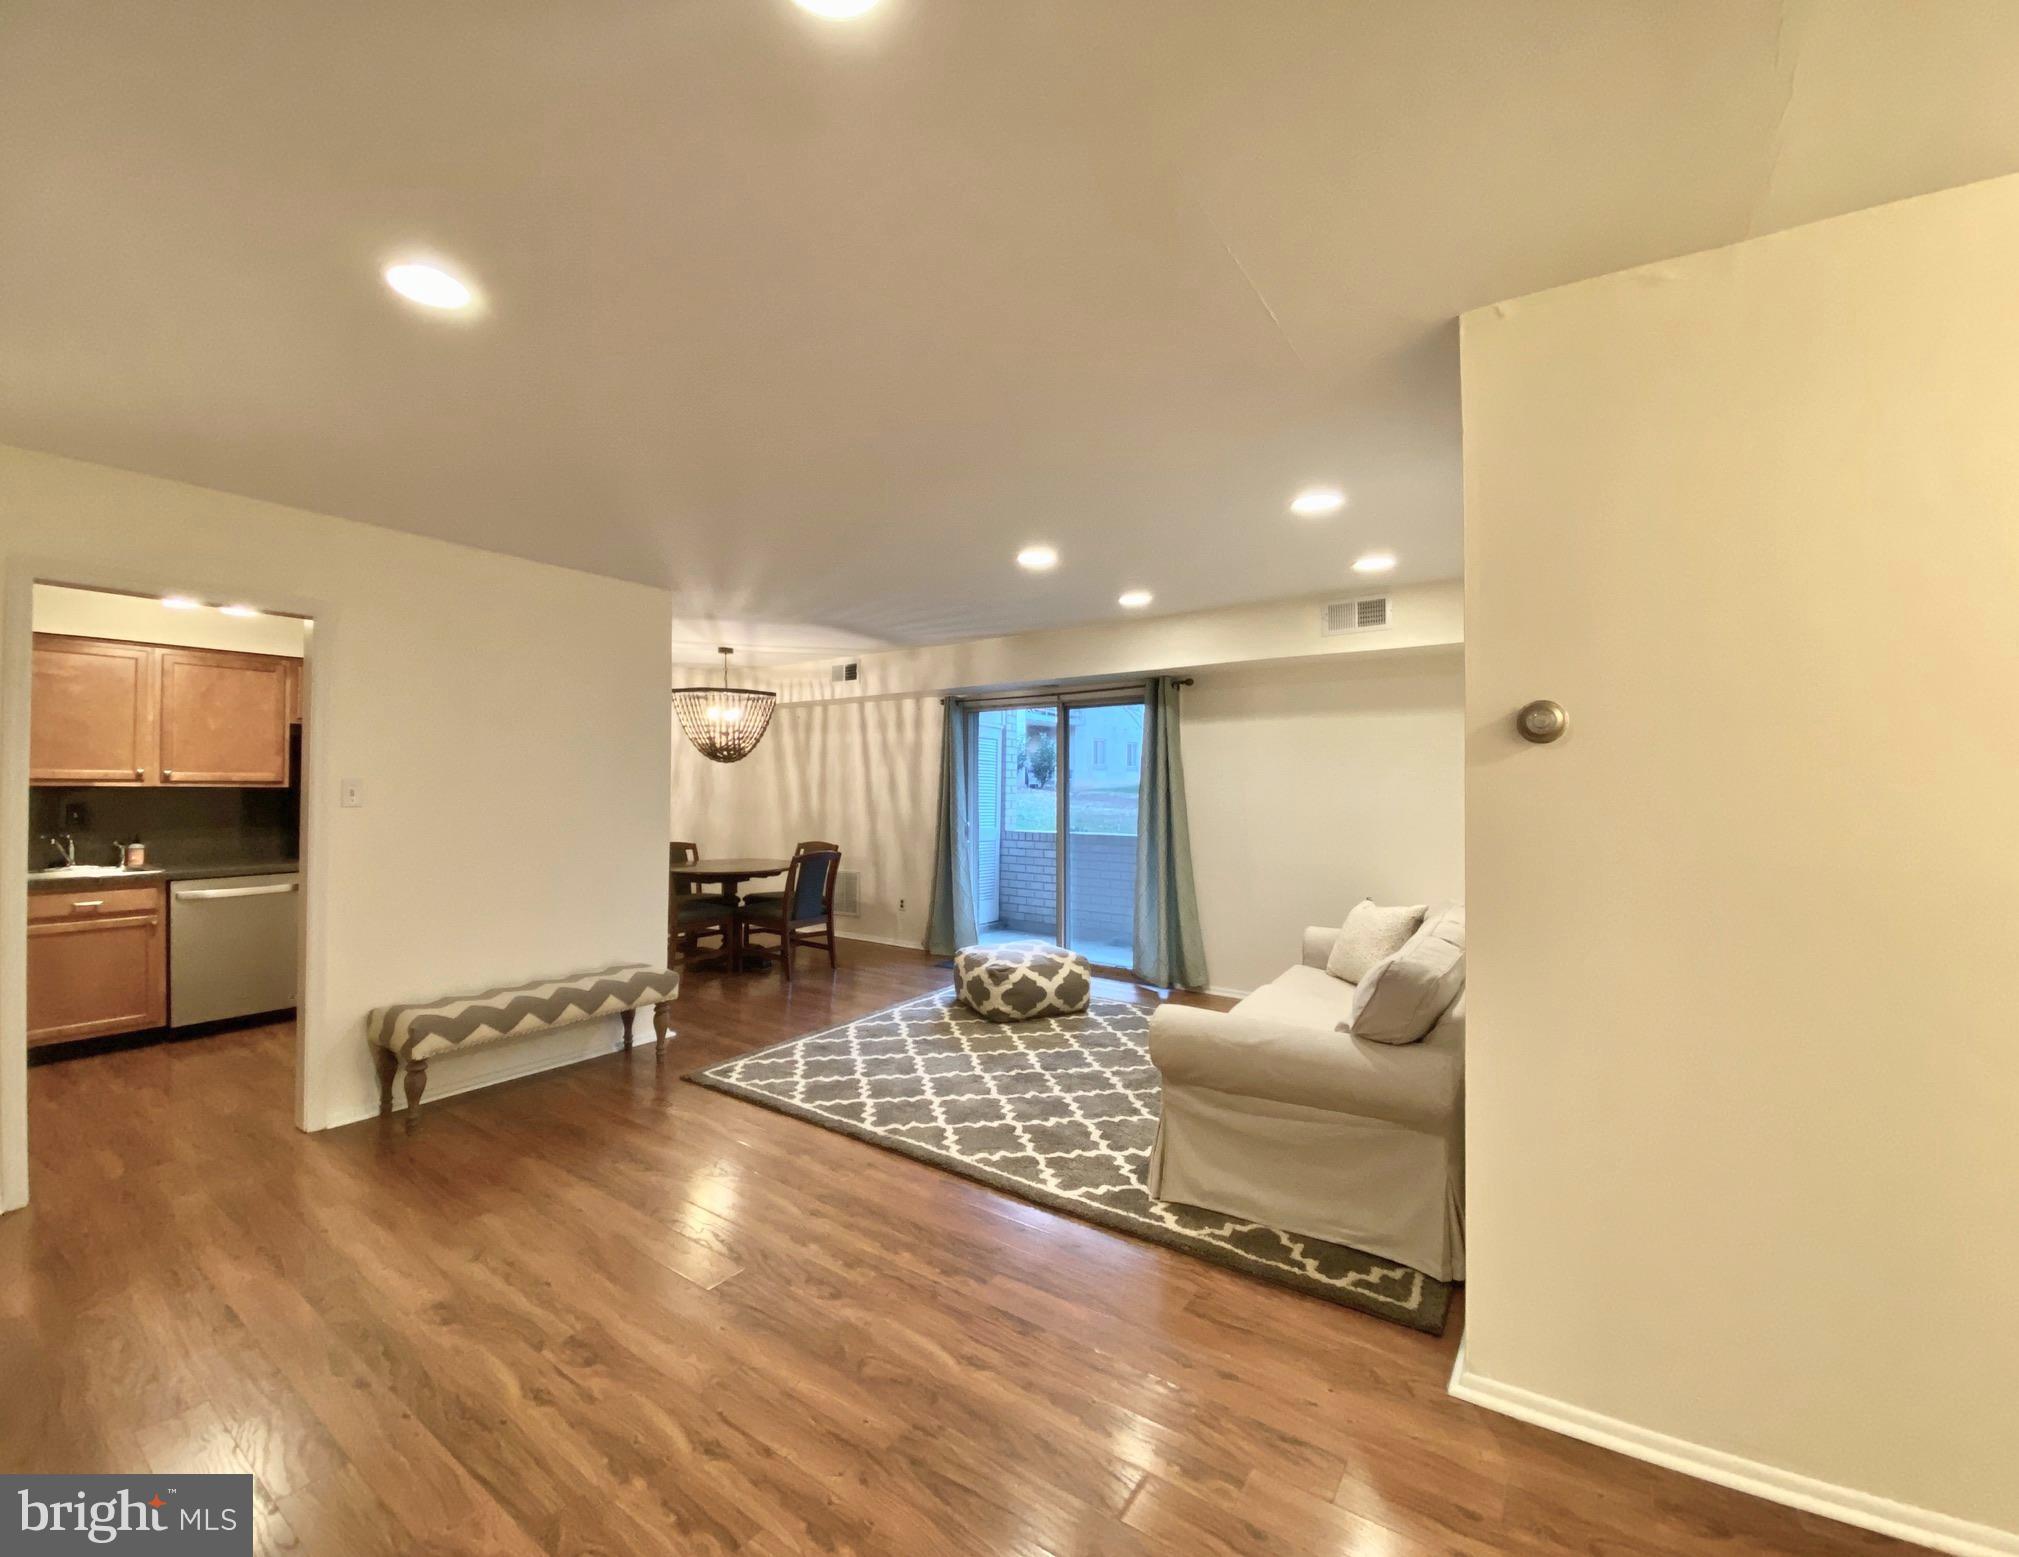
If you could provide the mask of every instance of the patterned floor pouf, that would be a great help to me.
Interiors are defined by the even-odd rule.
[[[954,992],[960,1000],[978,1015],[995,1022],[1011,1022],[1086,1012],[1091,998],[1091,968],[1086,956],[1043,941],[1032,940],[966,948],[958,952],[954,964]]]

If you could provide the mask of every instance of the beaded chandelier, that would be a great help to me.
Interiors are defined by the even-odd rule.
[[[682,730],[697,750],[713,761],[728,763],[741,760],[756,748],[769,726],[777,698],[774,692],[729,687],[729,646],[717,649],[723,657],[723,685],[676,688],[672,690],[673,705]]]

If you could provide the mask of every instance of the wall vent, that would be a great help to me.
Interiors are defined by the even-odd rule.
[[[834,900],[834,910],[837,915],[860,916],[860,871],[843,869],[836,872]]]
[[[855,682],[859,680],[859,661],[852,660],[844,662],[835,662],[831,667],[831,679],[833,683]]]
[[[1322,633],[1328,636],[1387,628],[1390,624],[1390,598],[1385,595],[1369,595],[1326,604],[1322,609]]]

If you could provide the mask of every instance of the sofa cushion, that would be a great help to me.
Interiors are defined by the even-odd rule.
[[[1453,1126],[1460,1110],[1463,1088],[1463,1025],[1441,1022],[1424,1042],[1402,1047],[1367,1042],[1271,1013],[1261,990],[1227,1014],[1166,1004],[1155,1013],[1150,1028],[1150,1053],[1167,1086],[1189,1086],[1439,1131]],[[1315,969],[1301,970],[1351,995],[1350,989]]]
[[[1330,1030],[1349,1018],[1355,987],[1329,975],[1321,969],[1300,964],[1291,967],[1237,1003],[1235,1011],[1293,1024]]]
[[[1465,976],[1463,907],[1455,904],[1430,917],[1400,950],[1376,964],[1356,986],[1348,1020],[1339,1027],[1358,1039],[1387,1044],[1411,1044],[1422,1040],[1462,993]]]
[[[1423,921],[1426,905],[1383,907],[1364,899],[1350,910],[1328,957],[1324,971],[1334,979],[1358,983],[1375,964],[1401,950]]]

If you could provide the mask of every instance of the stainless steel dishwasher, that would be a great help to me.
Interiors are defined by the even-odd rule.
[[[298,874],[291,872],[183,881],[170,885],[170,1027],[178,1027],[287,1009],[296,1006],[300,902]]]

